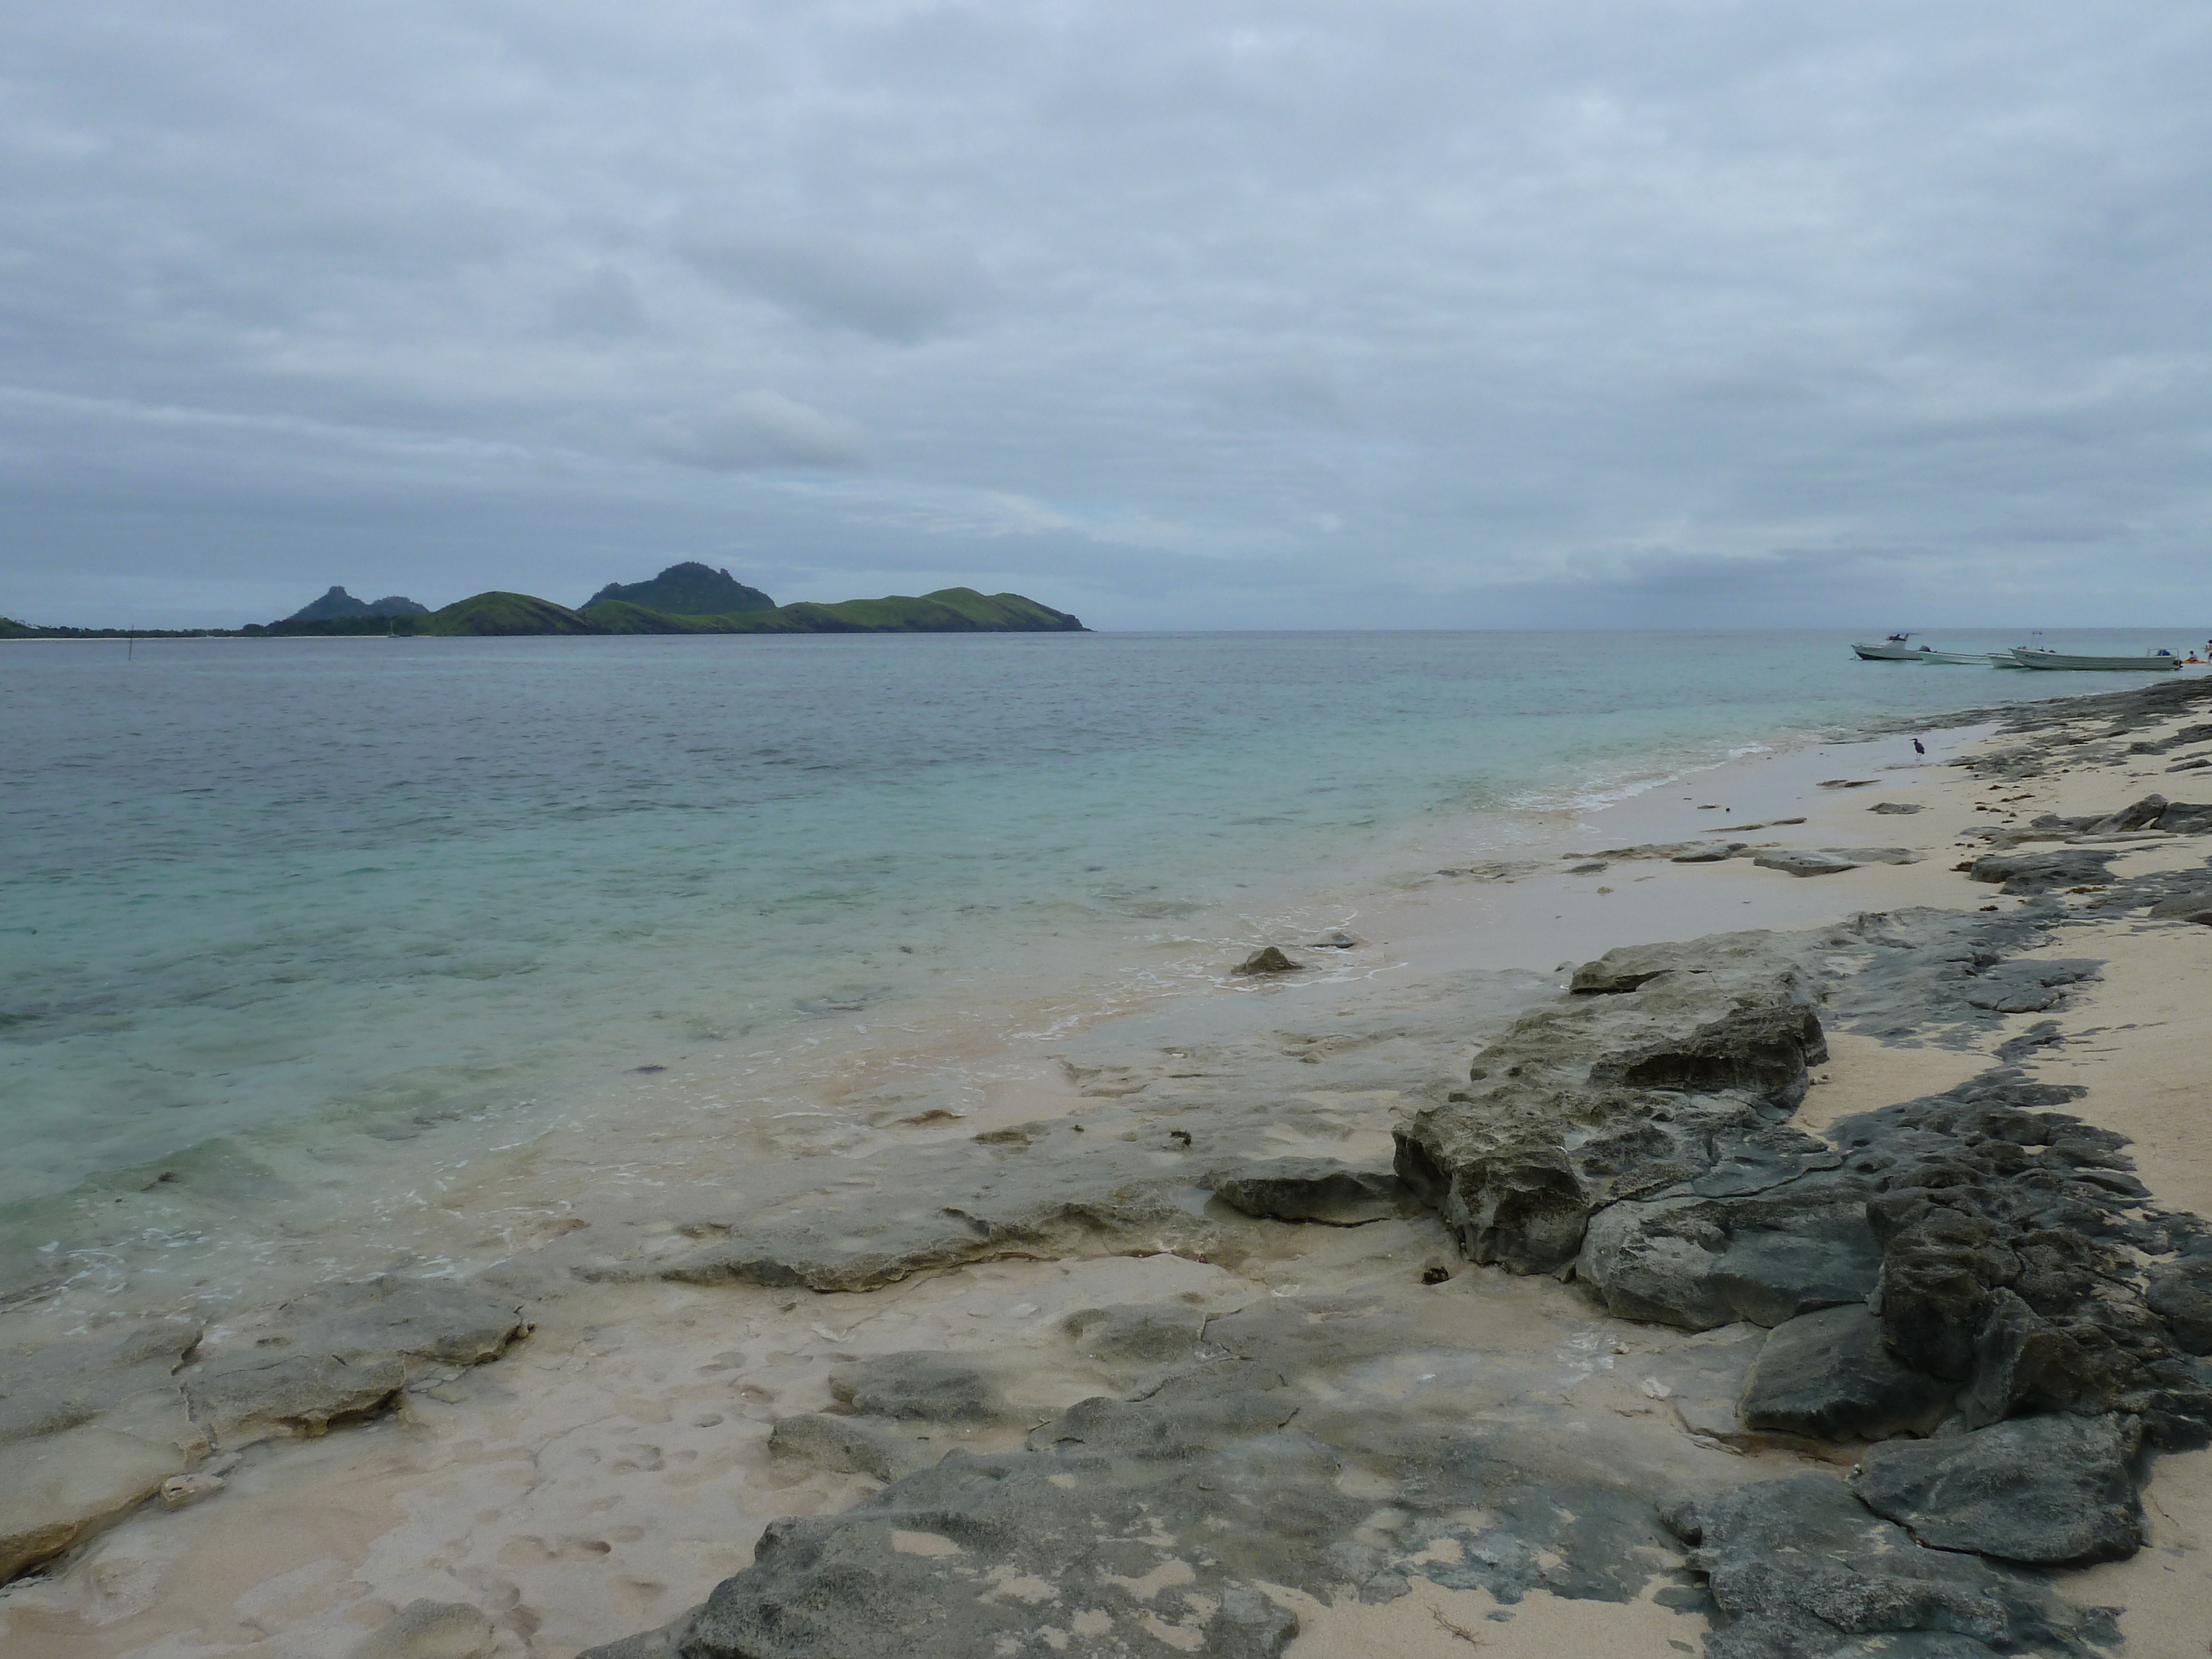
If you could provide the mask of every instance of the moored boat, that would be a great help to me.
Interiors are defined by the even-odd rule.
[[[1883,644],[1854,642],[1851,648],[1862,660],[1901,661],[1942,665],[1989,665],[1994,659],[1987,653],[1965,653],[1940,651],[1926,646],[1911,647],[1911,633],[1890,634]]]
[[[2179,671],[2183,660],[2168,650],[2160,649],[2136,655],[2106,655],[2063,653],[2039,647],[2021,647],[2008,653],[2018,665],[2030,669],[2081,671],[2085,672]]]

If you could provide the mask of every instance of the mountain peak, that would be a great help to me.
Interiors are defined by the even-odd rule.
[[[368,603],[352,597],[343,586],[333,586],[322,596],[283,620],[288,623],[404,616],[422,616],[429,614],[428,608],[403,596],[389,596]]]
[[[766,592],[738,581],[726,568],[717,570],[700,562],[687,561],[668,567],[651,580],[626,584],[610,584],[592,595],[586,606],[608,599],[622,600],[670,616],[720,616],[745,611],[776,609],[775,602]]]

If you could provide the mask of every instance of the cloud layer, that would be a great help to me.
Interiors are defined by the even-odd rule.
[[[571,599],[682,556],[727,565],[782,598],[832,598],[960,581],[1018,589],[1115,626],[2200,623],[2212,502],[2212,313],[2201,301],[2212,220],[2212,14],[2158,0],[2112,19],[2048,0],[1827,7],[1790,0],[1558,0],[1557,4],[864,0],[396,0],[368,10],[241,0],[47,0],[0,21],[0,473],[12,532],[0,548],[0,612],[57,622],[233,623],[283,612],[332,582],[441,602],[494,585]]]

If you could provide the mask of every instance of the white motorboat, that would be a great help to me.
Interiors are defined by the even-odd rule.
[[[1916,647],[1910,645],[1911,633],[1890,634],[1882,644],[1853,642],[1852,650],[1863,660],[1899,661],[1942,665],[1990,665],[1993,659],[1990,655],[1943,652],[1924,646]]]
[[[2136,655],[2105,655],[2063,653],[2039,647],[2014,647],[2008,654],[2020,666],[2032,669],[2095,672],[2179,671],[2183,659],[2163,648]]]

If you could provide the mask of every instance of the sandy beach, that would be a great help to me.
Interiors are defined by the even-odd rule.
[[[2212,751],[2212,683],[2197,680],[1948,726],[1747,757],[1376,891],[1329,936],[1277,939],[1299,969],[1241,977],[1083,1028],[938,1055],[975,1081],[957,1101],[909,1086],[916,1058],[845,1078],[857,1131],[820,1150],[729,1136],[710,1121],[644,1147],[612,1120],[562,1140],[559,1158],[625,1164],[635,1177],[562,1214],[489,1190],[446,1204],[450,1251],[382,1287],[371,1302],[307,1298],[189,1333],[56,1304],[0,1334],[21,1346],[0,1407],[1,1521],[21,1576],[0,1593],[0,1647],[22,1659],[520,1659],[1070,1653],[1449,1656],[1875,1652],[1869,1632],[1953,1630],[1954,1644],[1911,1651],[2202,1654],[2211,1596],[2212,1452],[2191,1444],[2206,1377],[2178,1315],[2142,1313],[2123,1382],[2066,1398],[2024,1382],[1989,1407],[1989,1338],[1913,1428],[1827,1435],[1747,1420],[1768,1330],[1865,1308],[1879,1267],[1893,1321],[1912,1227],[1893,1188],[1843,1190],[1850,1127],[1940,1097],[1949,1114],[2060,1112],[2127,1139],[2125,1156],[2039,1128],[2052,1192],[2108,1194],[2094,1268],[2130,1310],[2158,1309],[2212,1204],[2212,1143],[2203,1133],[2207,927],[2179,899],[2211,884],[2212,816],[2103,822],[2148,797],[2212,799],[2191,762]],[[2034,1561],[1928,1540],[1958,1519],[1924,1498],[1911,1528],[1840,1484],[1881,1443],[1932,1447],[2056,1419],[2133,1425],[2117,1463],[2142,1482],[2140,1541]],[[1811,1637],[1763,1601],[1820,1606],[1733,1494],[1804,1480],[1936,1573],[1917,1612],[1837,1614]],[[1651,1241],[1695,1204],[1740,1206],[1706,1226],[1804,1244],[1780,1276],[1685,1267]],[[1577,1199],[1501,1183],[1497,1122],[1540,1123],[1539,1074],[1560,1114],[1539,1159]],[[1936,1116],[1863,1131],[1926,1158]],[[1843,1268],[1874,1209],[1883,1220],[1859,1285]],[[1782,1220],[1741,1208],[1828,1182]],[[1975,1245],[2025,1259],[2050,1226]],[[1791,1233],[1820,1205],[1857,1231]],[[1586,1150],[1634,1119],[1601,1172]]]

